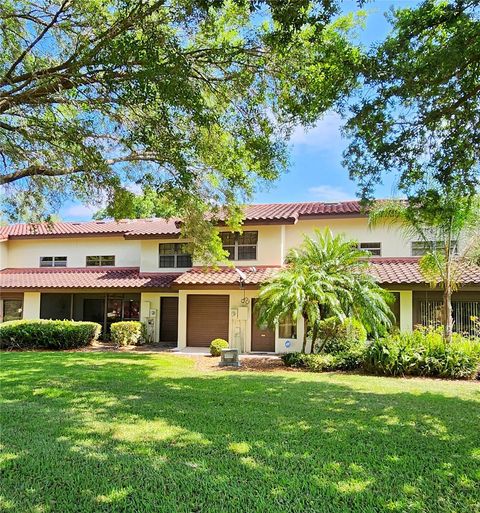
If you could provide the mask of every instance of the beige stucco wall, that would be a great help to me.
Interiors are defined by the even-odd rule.
[[[282,260],[283,249],[282,240],[282,227],[274,225],[272,226],[249,226],[245,227],[245,231],[258,231],[257,260],[238,260],[233,263],[239,267],[244,267],[266,265],[278,265]],[[180,272],[187,269],[171,268],[159,268],[159,243],[175,243],[180,241],[177,239],[153,239],[140,241],[141,253],[141,258],[140,267],[142,272]],[[203,262],[194,261],[193,266],[201,266]]]
[[[9,242],[7,241],[0,241],[0,269],[4,269],[8,267],[8,254]]]
[[[86,267],[86,256],[103,255],[115,255],[117,267],[138,267],[140,263],[140,241],[123,239],[123,237],[90,237],[88,238],[29,239],[19,240],[14,239],[8,241],[8,267],[12,268],[33,267],[39,267],[40,256],[67,256],[67,267]]]
[[[40,300],[41,296],[40,292],[24,292],[23,319],[29,319],[31,320],[40,318]]]
[[[339,219],[331,218],[323,220],[300,220],[294,225],[285,225],[285,251],[297,247],[302,243],[305,234],[312,235],[315,229],[323,230],[327,227],[331,229],[334,235],[342,234],[348,239],[353,239],[359,242],[381,242],[382,257],[400,257],[411,256],[410,245],[410,241],[405,238],[400,230],[390,226],[382,227],[378,227],[373,229],[368,227],[368,223],[366,218]]]

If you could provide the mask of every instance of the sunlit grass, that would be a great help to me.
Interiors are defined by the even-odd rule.
[[[341,374],[222,372],[199,373],[189,359],[171,355],[83,354],[73,353],[2,353],[1,358],[2,425],[0,509],[7,512],[126,512],[130,513],[223,512],[480,512],[480,388],[478,383],[412,379],[408,380]]]

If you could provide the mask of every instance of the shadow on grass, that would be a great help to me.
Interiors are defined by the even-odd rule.
[[[430,391],[433,382],[425,381],[422,393],[398,391],[400,380],[368,377],[322,377],[300,374],[196,373],[188,359],[172,356],[54,353],[15,353],[2,356],[2,438],[3,450],[1,506],[5,511],[100,512],[306,512],[449,511],[462,512],[480,511],[480,402],[472,398],[468,400]]]

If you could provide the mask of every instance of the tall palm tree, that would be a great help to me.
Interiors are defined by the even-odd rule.
[[[262,324],[276,325],[284,316],[291,316],[294,321],[303,316],[306,323],[302,351],[306,351],[307,333],[312,337],[311,352],[315,350],[320,320],[334,315],[342,320],[350,316],[362,322],[368,331],[375,334],[381,326],[390,327],[393,315],[388,305],[392,298],[391,294],[380,287],[368,273],[368,252],[358,250],[355,242],[346,240],[341,236],[334,236],[328,228],[324,232],[316,231],[313,237],[306,236],[300,248],[289,251],[286,261],[287,266],[260,289],[257,305],[258,322]]]
[[[457,288],[462,268],[465,263],[479,264],[480,246],[480,197],[466,198],[446,194],[434,193],[434,197],[424,197],[421,202],[409,202],[393,200],[379,202],[372,207],[369,216],[369,225],[374,227],[380,224],[390,224],[401,228],[407,238],[421,240],[426,250],[420,261],[420,269],[427,283],[434,287],[441,285],[443,289],[443,312],[444,338],[447,342],[451,342],[453,330],[452,294]]]

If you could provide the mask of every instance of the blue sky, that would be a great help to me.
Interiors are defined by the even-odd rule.
[[[329,202],[342,201],[355,198],[356,184],[349,179],[347,171],[341,165],[343,151],[349,142],[342,138],[340,131],[342,124],[340,116],[332,112],[326,114],[310,131],[299,127],[294,131],[291,142],[290,170],[266,190],[259,191],[254,197],[256,203],[300,201],[325,201]],[[359,38],[362,44],[367,46],[383,40],[389,31],[389,24],[384,16],[393,6],[398,8],[412,6],[419,2],[415,0],[376,0],[367,3],[364,8],[368,13],[365,28],[359,32]],[[96,209],[70,202],[60,211],[63,220],[88,220]],[[377,189],[377,197],[387,197],[395,195],[395,188],[391,179]],[[356,1],[343,2],[344,13],[357,10]]]

